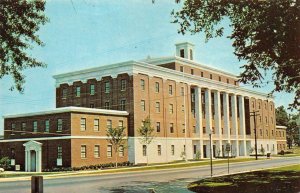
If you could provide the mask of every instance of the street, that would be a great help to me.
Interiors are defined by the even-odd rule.
[[[162,170],[124,173],[103,174],[92,176],[84,176],[47,179],[44,180],[44,192],[49,193],[56,193],[58,192],[71,193],[108,192],[112,192],[116,193],[127,192],[137,193],[148,192],[148,188],[153,188],[158,192],[189,192],[186,188],[187,184],[202,178],[210,177],[210,165],[198,167]],[[267,160],[262,160],[247,162],[235,163],[230,165],[230,173],[261,169],[300,163],[300,157],[290,157],[288,158],[278,158]],[[0,192],[11,193],[30,193],[30,181],[19,181],[15,182],[0,182]],[[227,164],[222,164],[213,166],[213,174],[218,175],[227,174]]]

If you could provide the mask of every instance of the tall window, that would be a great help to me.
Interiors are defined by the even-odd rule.
[[[112,120],[107,120],[107,128],[112,128]]]
[[[21,130],[24,131],[26,130],[26,124],[27,123],[23,122],[21,124]]]
[[[86,158],[87,157],[86,150],[86,145],[81,145],[81,158]]]
[[[141,90],[145,90],[145,81],[146,80],[142,79],[140,81]]]
[[[62,131],[62,123],[63,123],[62,119],[57,119],[57,131]]]
[[[160,132],[160,122],[156,122],[156,131],[159,132]]]
[[[123,79],[121,81],[121,91],[127,90],[126,89],[126,81],[127,80]]]
[[[202,73],[201,71],[201,77],[205,76],[204,75],[203,71]]]
[[[94,131],[99,131],[99,119],[94,119]]]
[[[119,120],[119,122],[118,127],[122,128],[124,125],[124,124],[123,120]]]
[[[62,98],[67,98],[67,89],[65,87],[62,91]]]
[[[141,110],[143,111],[147,110],[145,108],[145,100],[141,100]]]
[[[174,110],[173,109],[173,104],[169,104],[169,113],[172,114],[173,114]]]
[[[110,157],[108,158],[112,157],[112,145],[107,145],[107,157]]]
[[[210,79],[212,79],[212,74],[210,74]]]
[[[45,120],[45,132],[49,132],[50,126],[50,121],[49,120]]]
[[[156,102],[155,104],[156,112],[159,113],[160,111],[160,102]]]
[[[110,102],[106,101],[108,102],[105,102],[104,107],[106,109],[110,109]]]
[[[196,133],[196,126],[193,126],[193,133]]]
[[[80,125],[80,129],[81,131],[85,131],[86,129],[86,118],[81,118]]]
[[[59,145],[57,148],[57,159],[62,159],[62,146]]]
[[[174,155],[175,155],[175,149],[174,145],[171,145],[171,154]]]
[[[123,99],[120,101],[120,110],[125,111],[126,105],[125,107],[126,101],[127,100]]]
[[[191,75],[194,75],[194,69],[191,69]]]
[[[95,86],[96,85],[92,84],[90,86],[90,95],[94,95],[95,93]]]
[[[173,94],[173,90],[172,85],[169,85],[169,95],[172,95]]]
[[[174,123],[170,123],[170,133],[174,133]]]
[[[33,121],[33,132],[37,132],[38,128],[37,129],[38,125],[37,127],[37,121]]]
[[[159,82],[155,82],[155,92],[158,93],[159,93],[160,88],[159,87]]]
[[[182,124],[182,133],[185,133],[185,124]]]
[[[180,57],[184,58],[184,49],[181,49],[180,52]]]
[[[181,87],[181,96],[184,96],[184,87]]]
[[[206,127],[203,127],[203,134],[207,133],[206,132]]]
[[[219,76],[219,81],[221,81],[221,76]]]
[[[145,145],[142,146],[143,150],[143,156],[147,156],[147,146]]]
[[[119,156],[122,157],[124,156],[124,146],[122,144],[119,148]]]
[[[194,50],[190,49],[190,60],[193,60],[193,51]]]
[[[99,158],[100,156],[100,145],[95,145],[94,148],[94,156],[95,158]]]
[[[16,125],[17,124],[13,123],[11,125],[11,130],[14,131],[16,127]]]
[[[110,93],[110,82],[106,81],[108,82],[105,82],[105,88],[104,89],[105,93]]]
[[[227,84],[229,84],[229,79],[227,79]]]
[[[81,88],[82,87],[78,86],[76,88],[76,97],[80,97]]]
[[[161,156],[161,145],[159,145],[157,146],[158,150],[158,156]]]

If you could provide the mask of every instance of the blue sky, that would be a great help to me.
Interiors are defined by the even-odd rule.
[[[240,67],[245,61],[238,61],[234,55],[231,40],[226,38],[226,34],[230,34],[230,27],[226,28],[224,37],[212,39],[206,44],[203,33],[192,36],[188,34],[183,36],[177,33],[178,25],[170,23],[172,19],[170,14],[173,9],[179,9],[181,5],[176,4],[174,0],[156,0],[156,4],[152,4],[152,0],[131,0],[121,1],[103,0],[99,1],[95,0],[53,0],[46,3],[46,15],[51,21],[42,27],[39,32],[40,37],[45,44],[45,47],[37,47],[28,53],[47,64],[47,68],[41,68],[29,69],[24,72],[26,76],[25,90],[24,94],[20,94],[16,91],[8,91],[12,83],[11,77],[5,77],[0,80],[0,136],[3,131],[3,115],[22,113],[45,110],[55,108],[55,82],[52,76],[60,73],[130,60],[136,60],[145,59],[149,54],[151,57],[168,56],[175,55],[175,48],[174,44],[183,41],[189,41],[196,44],[195,61],[236,74],[240,72]],[[283,93],[275,93],[275,100],[276,106],[283,105],[287,107],[287,104],[292,102],[292,95]],[[271,91],[272,85],[267,85],[258,90],[266,92]],[[252,89],[251,85],[245,87]],[[228,21],[223,23],[228,26]]]

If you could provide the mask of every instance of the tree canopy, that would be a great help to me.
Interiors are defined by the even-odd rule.
[[[0,0],[0,39],[1,43],[0,52],[0,79],[7,75],[11,76],[14,81],[14,85],[12,85],[11,90],[16,89],[21,92],[23,91],[23,86],[25,82],[25,77],[22,72],[28,68],[41,67],[45,67],[45,64],[39,61],[26,52],[33,48],[33,44],[37,44],[38,46],[42,46],[43,44],[36,32],[40,29],[40,25],[44,25],[48,20],[44,14],[45,8],[45,1],[41,0],[34,0],[30,1],[26,0]]]
[[[228,38],[233,39],[234,54],[241,60],[245,60],[248,62],[240,68],[244,69],[239,76],[242,83],[251,83],[256,87],[260,87],[263,81],[265,72],[271,70],[275,87],[271,93],[284,91],[290,93],[295,93],[295,97],[293,103],[289,105],[293,108],[300,108],[300,38],[299,34],[300,28],[300,1],[294,0],[256,0],[252,1],[244,0],[239,1],[233,0],[185,0],[182,8],[178,11],[173,11],[174,22],[180,25],[178,32],[184,34],[188,32],[195,34],[200,32],[204,32],[206,36],[206,41],[214,37],[223,36],[224,27],[221,25],[224,18],[229,19],[232,32]]]

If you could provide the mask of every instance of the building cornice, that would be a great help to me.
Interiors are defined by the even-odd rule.
[[[129,112],[125,111],[110,110],[104,109],[87,108],[81,107],[75,107],[69,106],[71,107],[64,107],[58,108],[51,110],[35,112],[27,113],[20,114],[8,115],[3,116],[4,119],[9,118],[27,117],[32,116],[43,115],[50,114],[65,113],[69,112],[73,113],[77,112],[78,113],[88,113],[97,114],[112,115],[127,116]]]

